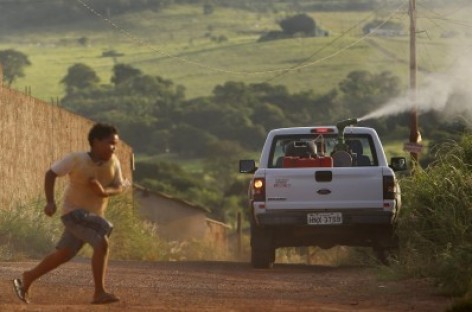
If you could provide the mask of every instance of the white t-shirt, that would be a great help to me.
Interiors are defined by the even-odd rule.
[[[81,208],[98,215],[103,216],[109,199],[101,197],[94,193],[89,183],[90,179],[94,178],[98,180],[104,188],[123,185],[123,181],[120,163],[117,157],[113,154],[110,160],[102,163],[95,163],[91,158],[87,152],[76,152],[68,155],[64,158],[56,162],[51,166],[51,170],[59,176],[69,175],[69,183],[65,191],[63,206],[63,215],[77,209]]]

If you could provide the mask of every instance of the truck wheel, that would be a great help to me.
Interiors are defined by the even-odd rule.
[[[389,253],[387,249],[387,248],[382,247],[378,246],[374,246],[376,247],[373,247],[373,251],[376,257],[379,262],[386,266],[388,266],[390,265],[388,257]]]
[[[394,250],[398,248],[399,243],[399,239],[395,231],[393,226],[390,228],[384,229],[377,232],[376,235],[377,238],[373,245],[373,251],[377,259],[383,264],[387,266],[390,265],[390,259],[395,256]]]
[[[251,255],[251,263],[254,268],[270,268],[273,266],[275,255],[275,250],[274,248],[268,249],[260,249],[253,247],[252,246]]]
[[[389,262],[397,257],[396,249],[397,249],[395,245],[388,245],[386,246],[384,245],[377,244],[373,246],[373,251],[378,261],[384,265],[388,266],[392,263]]]
[[[251,226],[251,263],[254,268],[271,268],[275,259],[275,249],[273,245],[272,239],[272,235],[271,231],[259,227],[255,226]]]

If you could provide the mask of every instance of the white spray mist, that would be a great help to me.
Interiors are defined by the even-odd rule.
[[[441,116],[446,121],[460,120],[470,127],[472,127],[472,61],[466,60],[460,60],[448,71],[444,73],[437,73],[427,76],[422,87],[418,88],[416,94],[416,102],[412,101],[411,93],[403,96],[393,99],[380,108],[358,119],[359,121],[395,115],[406,112],[411,111],[415,105],[418,114],[433,111],[441,112]]]

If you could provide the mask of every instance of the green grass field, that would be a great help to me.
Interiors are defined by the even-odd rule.
[[[129,14],[113,18],[114,26],[95,16],[95,20],[52,29],[43,28],[19,32],[1,38],[0,49],[12,48],[27,54],[33,65],[25,69],[26,76],[16,81],[12,87],[22,90],[27,86],[31,87],[33,96],[46,100],[63,96],[65,90],[59,81],[66,75],[68,67],[76,63],[84,63],[93,67],[103,83],[109,83],[112,68],[115,62],[126,63],[141,69],[144,73],[162,76],[186,87],[187,98],[209,95],[215,86],[231,80],[249,83],[267,82],[286,85],[291,92],[312,90],[319,95],[335,87],[352,70],[369,70],[375,72],[390,70],[400,77],[406,87],[408,80],[408,36],[392,38],[371,37],[367,40],[362,40],[362,20],[379,17],[371,12],[330,12],[310,13],[319,26],[330,33],[330,37],[314,38],[300,38],[259,43],[255,42],[262,32],[279,29],[276,21],[284,17],[284,12],[259,14],[245,11],[217,8],[213,15],[203,15],[201,6],[174,6],[159,13],[149,11]],[[419,65],[431,71],[437,71],[452,64],[459,50],[465,44],[467,37],[462,34],[457,38],[442,39],[438,36],[443,29],[430,23],[432,30],[428,35],[419,35]],[[114,50],[125,55],[115,59],[101,56],[106,50]],[[78,45],[77,40],[82,37],[88,37],[90,45],[86,47]],[[406,23],[408,16],[401,12],[394,16],[396,20]],[[217,44],[208,36],[224,36],[228,40]],[[295,70],[284,71],[301,64],[312,64]],[[350,32],[344,33],[355,24],[360,24]]]

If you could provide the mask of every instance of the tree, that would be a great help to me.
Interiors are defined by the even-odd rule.
[[[244,82],[231,81],[227,81],[222,85],[218,85],[213,89],[214,101],[216,103],[223,103],[234,106],[241,107],[247,106],[256,99],[255,98],[254,95]]]
[[[217,141],[219,139],[204,129],[194,127],[187,124],[179,124],[171,131],[171,139],[168,145],[171,152],[175,152],[185,157],[207,157],[212,153],[208,150],[210,145]],[[162,148],[160,152],[162,152]]]
[[[315,33],[316,24],[314,20],[309,16],[305,14],[300,14],[287,18],[279,22],[279,24],[285,34],[291,35],[291,36],[297,33],[302,33],[308,36],[313,36]]]
[[[113,75],[111,79],[111,82],[116,85],[117,85],[127,80],[141,75],[142,74],[140,70],[135,68],[130,65],[124,64],[116,64],[113,68]]]
[[[283,111],[279,106],[273,105],[269,103],[263,103],[256,106],[254,112],[252,116],[252,120],[254,124],[262,125],[266,130],[288,126],[288,122],[286,117]]]
[[[205,15],[209,15],[213,13],[214,11],[214,6],[210,3],[205,3],[203,6],[203,12]]]
[[[389,71],[385,71],[378,74],[374,74],[368,71],[362,70],[350,72],[344,80],[339,83],[339,88],[343,94],[343,102],[345,106],[349,108],[350,112],[355,116],[360,116],[378,108],[388,100],[400,94],[401,88],[400,79]]]
[[[90,41],[87,37],[83,36],[84,37],[80,37],[77,41],[81,46],[85,47],[89,46],[90,42]]]
[[[78,90],[83,90],[97,85],[100,80],[96,73],[92,68],[87,65],[81,63],[77,63],[70,67],[69,67],[67,75],[60,81],[65,85],[67,93],[71,93]]]
[[[20,77],[24,77],[24,67],[32,65],[31,64],[27,56],[21,52],[11,49],[0,51],[0,63],[3,69],[3,77],[5,82],[9,87],[14,82],[16,78]]]

